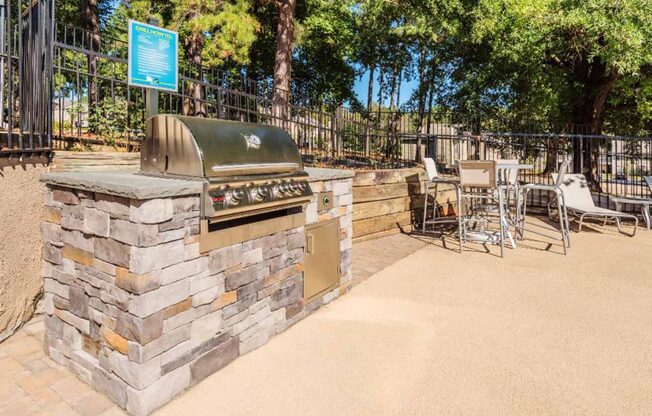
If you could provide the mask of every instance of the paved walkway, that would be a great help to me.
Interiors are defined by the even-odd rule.
[[[102,395],[94,391],[87,385],[76,379],[74,375],[45,356],[43,350],[43,339],[44,325],[40,316],[33,319],[17,333],[0,344],[0,416],[29,416],[33,415],[46,416],[112,416],[125,414]]]
[[[652,259],[652,232],[641,231],[635,239],[619,236],[611,229],[596,228],[573,236],[573,247],[569,256],[560,255],[560,247],[541,240],[527,240],[516,250],[506,250],[506,259],[497,259],[495,248],[488,254],[479,246],[472,246],[461,256],[453,243],[444,248],[440,239],[419,238],[425,247],[387,267],[259,349],[233,362],[157,412],[155,416],[218,415],[366,415],[652,415]],[[0,346],[0,415],[113,415],[121,412],[44,357],[40,348],[41,324],[36,321]],[[388,244],[374,256],[380,269],[395,248]]]
[[[352,254],[354,283],[357,284],[375,274],[422,248],[427,244],[423,239],[405,234],[395,234],[389,236],[361,242],[354,244]]]

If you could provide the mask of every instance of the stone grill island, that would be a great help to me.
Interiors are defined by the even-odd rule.
[[[45,219],[42,225],[46,331],[45,351],[53,360],[64,366],[133,415],[146,415],[238,357],[265,344],[272,337],[346,291],[351,283],[352,194],[352,172],[321,169],[306,169],[314,196],[304,207],[305,224],[202,253],[200,249],[200,196],[203,185],[198,181],[158,178],[126,173],[54,173],[43,175],[47,186]],[[334,285],[308,299],[304,298],[307,230],[322,223],[337,224],[338,278]]]

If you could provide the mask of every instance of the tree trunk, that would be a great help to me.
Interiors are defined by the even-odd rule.
[[[428,105],[426,111],[427,112],[426,129],[427,134],[430,136],[432,127],[431,128],[432,120],[432,112],[434,97],[434,84],[431,79],[431,84],[428,89]]]
[[[575,78],[583,80],[583,92],[573,112],[574,122],[582,127],[580,134],[594,136],[601,135],[604,123],[605,111],[608,97],[618,77],[616,73],[612,73],[600,59],[596,57],[590,63],[579,67],[585,71],[582,75],[577,73]],[[604,145],[601,139],[594,137],[575,139],[574,148],[574,164],[577,171],[582,165],[582,172],[586,177],[593,191],[599,191],[599,169],[600,147]]]
[[[371,142],[370,131],[370,125],[372,109],[373,93],[373,87],[375,68],[375,63],[372,63],[369,67],[369,75],[367,97],[367,118],[368,118],[365,129],[365,146],[364,153],[366,157],[370,155]]]
[[[87,48],[94,52],[99,52],[100,44],[100,38],[99,34],[100,28],[99,21],[98,0],[81,0],[81,6],[82,20],[85,28],[88,32],[85,40]],[[99,103],[99,96],[97,80],[97,70],[98,58],[93,54],[89,54],[87,59],[88,63],[88,69],[90,76],[89,80],[88,101],[88,113],[90,119],[94,115]]]
[[[375,69],[375,63],[372,63],[369,67],[369,76],[367,94],[367,111],[370,115],[372,110],[373,92],[373,88]]]
[[[273,105],[276,119],[281,121],[281,126],[286,126],[289,116],[290,94],[291,69],[292,55],[294,39],[294,17],[296,0],[281,0],[279,3],[279,15],[276,38],[276,48],[274,72],[274,82]]]
[[[544,171],[544,174],[548,174],[557,171],[557,164],[559,156],[559,143],[560,137],[553,137],[548,139],[547,138],[546,151],[546,163]]]
[[[201,52],[203,47],[204,37],[201,32],[197,32],[186,38],[184,43],[186,54],[190,60],[191,64],[191,76],[199,80],[202,76],[202,63]],[[188,96],[184,100],[183,111],[185,115],[191,115],[205,117],[206,115],[203,90],[200,82],[190,82],[190,90]],[[195,13],[192,18],[198,18],[200,13]]]
[[[379,81],[378,104],[378,115],[377,126],[380,127],[382,126],[382,116],[383,94],[383,88],[384,84],[383,75],[383,69],[382,65],[380,65],[379,70]]]
[[[396,97],[395,106],[397,113],[400,109],[400,97],[402,82],[402,74],[403,76],[402,69],[399,73],[397,86]]]
[[[422,158],[422,152],[421,147],[422,143],[421,139],[421,135],[423,131],[423,124],[425,109],[425,100],[426,78],[425,80],[426,72],[426,62],[427,54],[424,44],[421,48],[418,67],[419,73],[418,98],[418,120],[416,136],[416,143],[415,162],[421,162]]]
[[[390,113],[394,111],[394,100],[396,91],[397,81],[398,78],[396,65],[394,65],[391,82],[390,91],[390,98],[389,109]]]
[[[398,72],[397,65],[398,64],[394,63],[392,74],[390,92],[389,114],[388,123],[387,129],[390,136],[390,140],[388,142],[386,152],[386,157],[390,158],[393,155],[394,151],[396,139],[395,134],[395,122],[396,118],[394,113],[395,109],[395,96],[397,88],[398,80]]]

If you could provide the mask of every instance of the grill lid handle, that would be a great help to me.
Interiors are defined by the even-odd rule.
[[[259,164],[238,164],[216,165],[211,168],[213,172],[221,174],[229,174],[232,175],[241,174],[270,173],[292,172],[300,169],[299,163],[261,163]]]

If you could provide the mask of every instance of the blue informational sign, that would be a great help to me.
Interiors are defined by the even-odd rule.
[[[178,91],[178,33],[151,25],[129,20],[128,63],[128,85],[171,91]]]

